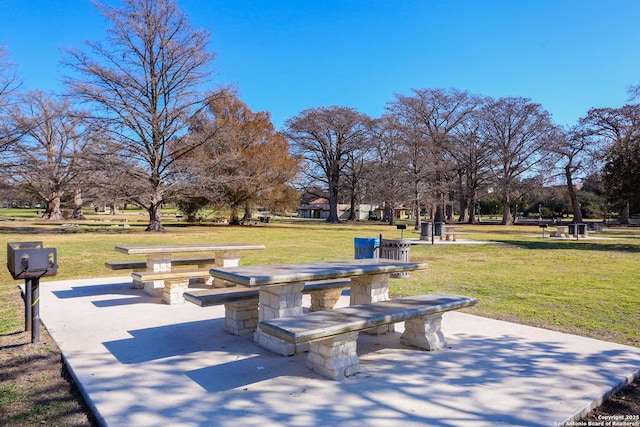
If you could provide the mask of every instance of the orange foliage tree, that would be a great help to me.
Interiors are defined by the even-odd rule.
[[[204,203],[220,205],[230,208],[230,224],[239,224],[241,220],[239,215],[240,209],[244,208],[244,220],[250,219],[255,208],[259,206],[279,210],[298,202],[299,196],[289,185],[298,173],[300,168],[300,159],[290,156],[288,141],[274,129],[268,112],[254,112],[231,92],[225,96],[212,99],[209,105],[208,114],[200,119],[198,125],[194,127],[194,139],[201,132],[208,134],[215,132],[217,136],[210,142],[196,150],[179,163],[182,181],[186,187],[181,202],[183,206],[186,201]]]

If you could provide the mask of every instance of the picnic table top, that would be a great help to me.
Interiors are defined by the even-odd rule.
[[[192,244],[170,245],[136,246],[116,246],[114,250],[131,255],[140,254],[146,255],[150,254],[173,253],[193,252],[220,251],[251,250],[261,250],[267,248],[263,245],[228,243],[221,243],[217,244]]]
[[[392,273],[426,269],[427,265],[422,263],[375,258],[377,259],[362,259],[341,261],[313,262],[294,264],[257,265],[247,266],[214,268],[210,270],[211,276],[249,287],[257,287],[265,285],[273,285],[352,277],[379,274],[388,274]]]

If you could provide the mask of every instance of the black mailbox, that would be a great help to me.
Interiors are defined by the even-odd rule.
[[[55,248],[44,248],[42,242],[9,242],[7,245],[7,267],[14,279],[19,279],[38,278],[48,276],[55,276],[57,273],[57,252]]]

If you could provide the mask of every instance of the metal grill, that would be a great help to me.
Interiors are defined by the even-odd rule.
[[[9,271],[14,279],[20,279],[37,278],[49,276],[55,276],[57,273],[57,252],[55,248],[44,248],[42,242],[9,242],[7,245],[7,266]]]

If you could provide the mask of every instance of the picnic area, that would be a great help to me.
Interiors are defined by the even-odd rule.
[[[44,278],[39,283],[43,342],[34,345],[23,330],[23,308],[17,281],[5,271],[1,272],[4,309],[1,341],[4,394],[29,401],[28,393],[19,389],[38,382],[37,375],[11,361],[30,348],[61,355],[67,379],[76,383],[94,425],[321,425],[561,425],[586,418],[606,397],[632,382],[640,372],[640,345],[636,259],[640,246],[640,229],[630,228],[606,229],[580,239],[542,238],[539,227],[466,225],[456,238],[419,243],[419,234],[404,232],[411,242],[410,259],[354,259],[354,239],[365,236],[401,237],[395,228],[375,223],[328,223],[279,218],[253,227],[203,226],[169,227],[166,234],[149,234],[136,227],[64,227],[60,224],[7,224],[2,229],[2,248],[7,242],[37,240],[58,250],[58,275]],[[85,425],[69,403],[58,409],[20,413],[19,407],[9,406],[12,425]]]

